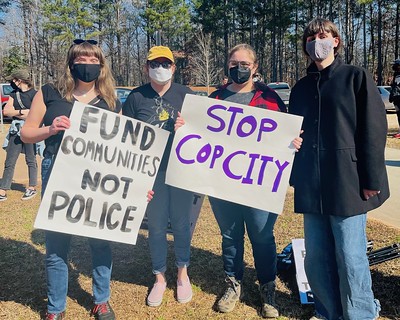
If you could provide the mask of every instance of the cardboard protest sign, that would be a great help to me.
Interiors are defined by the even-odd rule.
[[[185,125],[178,129],[175,136],[168,166],[166,183],[177,187],[212,196],[226,200],[279,214],[282,211],[295,152],[291,142],[298,136],[301,128],[302,117],[264,109],[237,104],[227,101],[192,95],[186,95],[182,110],[182,116],[185,120]]]
[[[313,293],[312,292],[305,272],[304,265],[304,260],[306,253],[305,248],[304,239],[293,239],[292,242],[294,256],[296,271],[296,279],[299,291],[300,299],[301,304],[310,304],[314,303]]]
[[[152,189],[167,141],[169,132],[118,114],[81,103],[75,102],[70,118],[71,126],[65,133],[53,167],[51,175],[35,221],[36,228],[131,244],[135,244],[139,228],[147,206],[147,191]]]

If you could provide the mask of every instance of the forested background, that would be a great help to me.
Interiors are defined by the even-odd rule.
[[[130,86],[144,84],[147,80],[144,71],[147,50],[161,38],[161,44],[171,47],[177,59],[176,82],[193,85],[217,84],[227,71],[225,65],[229,48],[240,43],[250,43],[256,50],[259,60],[259,71],[263,74],[265,82],[285,81],[293,85],[305,72],[308,63],[301,49],[301,37],[304,27],[312,18],[323,17],[332,20],[339,26],[344,46],[340,54],[347,63],[363,66],[373,74],[378,84],[388,84],[391,79],[391,64],[399,54],[400,0],[200,0],[96,0],[0,0],[0,78],[19,66],[28,65],[33,75],[36,88],[59,77],[65,61],[66,53],[74,38],[97,39],[109,61],[118,85]]]

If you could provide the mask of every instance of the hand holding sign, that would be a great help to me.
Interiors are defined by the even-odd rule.
[[[301,145],[301,137],[295,145],[292,140],[300,131],[302,118],[295,116],[258,108],[253,108],[225,101],[196,96],[186,96],[182,110],[184,116],[179,119],[179,129],[176,133],[167,171],[167,183],[182,188],[238,203],[273,212],[280,213],[282,209],[293,159],[295,147]]]
[[[106,110],[75,102],[70,118],[71,127],[65,132],[35,223],[35,227],[55,231],[126,243],[134,244],[147,204],[146,193],[152,188],[168,137],[168,132]],[[56,129],[69,124],[65,117],[54,123]]]

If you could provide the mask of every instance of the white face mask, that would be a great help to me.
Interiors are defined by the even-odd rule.
[[[172,68],[166,69],[161,66],[157,67],[159,68],[153,69],[149,67],[149,76],[152,80],[158,84],[163,85],[167,83],[172,77]]]
[[[334,39],[330,38],[327,38],[323,39],[317,39],[306,43],[306,50],[310,57],[313,61],[322,61],[326,59],[332,52],[334,47]]]

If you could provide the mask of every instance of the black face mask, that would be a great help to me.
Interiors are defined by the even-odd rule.
[[[74,64],[72,69],[71,72],[73,76],[74,77],[84,82],[91,82],[95,80],[99,77],[100,73],[100,64]]]
[[[16,82],[12,81],[10,83],[11,87],[15,90],[19,90],[19,87],[14,83]]]
[[[242,84],[248,81],[250,77],[251,73],[251,72],[250,68],[241,68],[238,66],[237,66],[230,68],[229,71],[230,76],[234,82],[238,84]]]

